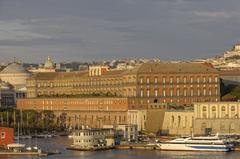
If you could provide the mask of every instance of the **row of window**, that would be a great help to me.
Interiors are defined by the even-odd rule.
[[[207,77],[203,76],[204,77],[197,76],[199,77],[193,77],[193,76],[189,78],[185,77],[162,77],[161,82],[161,83],[165,84],[166,83],[185,83],[189,82],[192,83],[196,83],[194,82],[198,83],[202,82],[203,83],[208,83],[206,82],[210,83],[214,82],[216,83],[218,82],[218,78],[217,76],[213,78],[212,76]],[[139,83],[140,82],[141,84],[145,83],[150,84],[150,83],[154,83],[156,84],[160,82],[158,77],[154,77],[154,81],[152,81],[151,82],[150,77],[146,77],[146,79],[143,78],[145,77],[140,77]]]
[[[182,88],[177,88],[175,92],[174,89],[171,89],[168,91],[165,89],[162,90],[162,95],[163,97],[168,96],[172,97],[175,96],[211,96],[216,95],[216,97],[219,93],[219,91],[216,87],[213,91],[213,89],[208,89],[208,92],[207,89],[203,88],[202,90],[199,88],[195,89],[195,92],[193,88],[188,89],[186,88],[180,89]],[[151,96],[150,91],[150,89],[148,89],[146,90],[146,94],[144,94],[144,90],[142,89],[140,89],[140,96],[142,97],[147,96],[145,97],[149,97]],[[160,96],[159,95],[160,90],[158,89],[154,89],[154,96],[156,97]]]
[[[236,109],[236,106],[231,106],[230,110],[233,111],[237,110]],[[203,106],[202,109],[203,112],[207,111],[207,107],[205,106]],[[212,106],[211,110],[214,112],[215,110],[216,112],[216,106]],[[221,109],[221,111],[226,111],[226,107],[224,106],[222,106]]]

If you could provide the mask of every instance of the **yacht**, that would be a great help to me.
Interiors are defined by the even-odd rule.
[[[220,151],[225,152],[230,151],[233,147],[234,146],[230,143],[229,143],[223,139],[219,138],[218,134],[214,135],[216,136],[198,137],[193,137],[177,138],[173,140],[164,142],[161,142],[157,144],[159,146],[160,150],[179,151]]]

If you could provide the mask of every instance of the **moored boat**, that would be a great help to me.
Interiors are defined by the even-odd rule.
[[[216,136],[200,137],[195,137],[177,138],[175,139],[170,141],[162,142],[158,143],[160,150],[179,151],[218,151],[225,152],[230,151],[233,147],[233,145],[227,142],[223,139],[220,139],[217,134]]]

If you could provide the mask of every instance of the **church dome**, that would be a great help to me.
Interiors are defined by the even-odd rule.
[[[49,55],[44,65],[44,68],[54,68],[54,65],[50,56]]]
[[[1,90],[10,90],[11,88],[11,86],[7,83],[0,80],[0,86]]]
[[[15,63],[12,63],[5,68],[0,72],[0,74],[20,74],[18,73],[23,74],[27,74],[28,73],[23,67],[21,64],[17,63],[13,62]]]
[[[26,86],[26,79],[30,77],[31,76],[31,72],[30,74],[27,70],[26,71],[22,65],[16,62],[13,62],[3,69],[0,73],[0,79],[4,82],[8,83],[14,87],[15,88],[22,87]]]

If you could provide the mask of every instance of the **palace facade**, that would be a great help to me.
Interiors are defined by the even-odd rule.
[[[129,97],[129,109],[146,109],[148,104],[153,102],[168,103],[175,103],[179,105],[189,105],[195,102],[215,101],[219,101],[220,97],[219,78],[219,72],[207,64],[182,62],[178,63],[159,63],[156,62],[152,63],[145,63],[131,70],[110,70],[105,66],[90,66],[88,71],[68,72],[59,72],[37,73],[27,80],[27,98],[50,97],[69,97],[71,96],[83,98],[91,96],[92,97]]]
[[[127,124],[127,114],[129,102],[127,98],[101,98],[96,98],[33,98],[19,99],[17,102],[17,109],[24,110],[34,110],[38,111],[49,110],[53,111],[56,116],[57,121],[63,114],[66,119],[66,127],[79,127],[83,125],[87,125],[94,128],[100,128],[104,125],[112,125]]]

